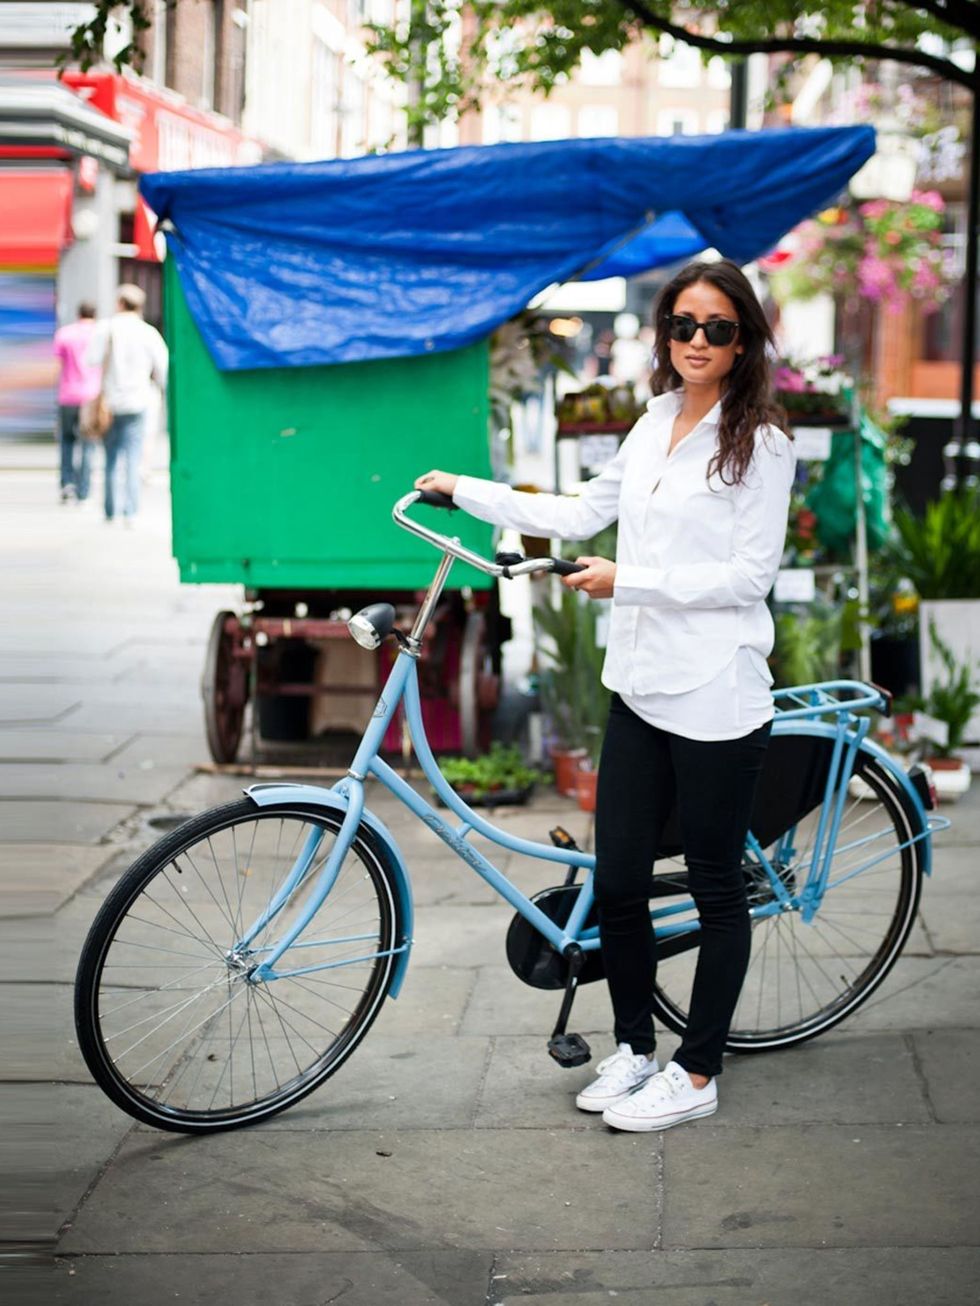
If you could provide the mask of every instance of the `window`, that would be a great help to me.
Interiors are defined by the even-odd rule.
[[[167,76],[168,20],[166,0],[153,0],[151,39],[151,56],[147,72],[150,79],[161,86],[166,84]]]
[[[534,107],[531,119],[531,139],[538,141],[562,139],[567,138],[571,133],[570,112],[567,106],[552,104],[542,104]]]
[[[313,75],[310,136],[314,156],[320,158],[333,158],[337,156],[339,119],[338,110],[340,71],[339,57],[320,40],[314,40]]]
[[[523,140],[521,110],[512,105],[505,104],[496,106],[490,106],[483,112],[483,144],[493,144],[506,141],[510,142]]]
[[[684,135],[693,135],[698,133],[698,115],[696,110],[674,108],[659,110],[657,117],[657,134],[661,136]]]
[[[730,66],[727,60],[717,56],[709,60],[707,67],[707,81],[709,86],[718,89],[729,89],[731,82]]]
[[[673,40],[669,37],[663,36],[660,42],[659,82],[662,87],[691,88],[700,86],[702,78],[702,66],[700,54],[696,48]]]
[[[582,84],[589,86],[617,86],[621,83],[623,59],[621,52],[616,50],[607,50],[598,55],[585,48],[582,53],[579,76]]]
[[[207,0],[203,7],[202,19],[201,80],[198,101],[199,108],[214,108],[215,88],[215,72],[217,53],[216,26],[216,13],[214,0]]]
[[[704,129],[707,134],[719,134],[727,130],[729,123],[729,113],[727,109],[716,109],[708,112],[705,116],[705,125]]]
[[[577,120],[577,133],[579,137],[598,137],[615,136],[619,130],[618,111],[614,106],[604,105],[586,105],[579,109]]]
[[[365,139],[365,102],[364,83],[353,71],[350,66],[345,66],[344,73],[342,107],[341,136],[340,156],[351,157],[363,153]]]

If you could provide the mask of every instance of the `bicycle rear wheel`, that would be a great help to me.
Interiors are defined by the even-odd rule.
[[[754,921],[750,961],[726,1046],[727,1051],[763,1051],[796,1045],[837,1025],[871,996],[894,965],[911,930],[920,897],[922,844],[907,842],[921,831],[921,820],[893,777],[874,756],[860,750],[853,773],[863,782],[862,798],[849,791],[833,849],[827,890],[816,916],[806,925],[797,909]],[[669,1029],[683,1033],[687,1023],[690,995],[698,952],[696,946],[659,962],[653,1010]],[[822,803],[764,851],[792,896],[800,893],[809,873]],[[775,895],[766,875],[747,863],[745,869],[750,907],[770,903]]]
[[[339,1068],[364,1036],[376,1016],[391,983],[400,935],[399,903],[385,852],[362,826],[353,841],[329,895],[305,931],[276,964],[277,971],[327,967],[266,982],[253,982],[248,975],[297,919],[332,848],[344,813],[294,806],[258,808],[246,799],[200,814],[148,849],[121,879],[96,917],[82,952],[76,980],[75,1013],[80,1048],[95,1079],[112,1100],[138,1120],[165,1129],[195,1133],[229,1129],[268,1118],[306,1096]],[[234,946],[265,911],[309,841],[316,845],[307,870],[280,910],[243,950]]]

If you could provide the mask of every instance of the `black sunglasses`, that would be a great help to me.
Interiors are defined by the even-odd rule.
[[[739,322],[727,319],[718,318],[703,322],[699,322],[689,315],[681,314],[673,314],[668,317],[668,329],[670,340],[687,343],[693,340],[699,328],[703,329],[707,343],[712,346],[726,346],[732,344],[739,329]]]

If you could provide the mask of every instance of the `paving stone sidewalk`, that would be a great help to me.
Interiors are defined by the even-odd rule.
[[[103,895],[136,853],[156,837],[151,819],[193,811],[237,795],[244,781],[195,771],[207,758],[197,694],[211,615],[239,598],[233,589],[179,587],[169,551],[166,478],[156,470],[135,531],[106,526],[99,514],[57,504],[52,471],[23,451],[5,462],[0,448],[0,542],[4,620],[0,625],[0,848],[7,1066],[0,1085],[18,1188],[6,1238],[56,1253],[23,1272],[25,1300],[127,1306],[171,1302],[319,1306],[540,1304],[586,1306],[615,1299],[643,1306],[966,1304],[980,1299],[980,786],[949,812],[955,825],[940,841],[911,946],[875,998],[839,1030],[789,1053],[730,1060],[716,1117],[660,1136],[617,1135],[574,1109],[573,1095],[589,1073],[558,1070],[544,1052],[559,997],[523,987],[508,970],[503,944],[510,913],[428,833],[377,792],[370,799],[402,842],[415,879],[418,937],[407,981],[349,1064],[319,1091],[263,1127],[198,1140],[138,1128],[92,1086],[74,1041],[70,989],[80,944]],[[587,838],[587,817],[547,792],[529,808],[498,814],[513,831],[541,838],[557,820]],[[574,1022],[601,1056],[608,1048],[608,1002],[600,984],[582,989]],[[506,866],[523,888],[545,887],[535,868]]]

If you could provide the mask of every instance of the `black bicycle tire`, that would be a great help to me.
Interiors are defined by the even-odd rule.
[[[345,1028],[335,1055],[315,1070],[311,1067],[299,1085],[236,1114],[187,1112],[179,1108],[161,1108],[132,1087],[117,1073],[100,1037],[96,1007],[99,979],[113,937],[143,887],[184,848],[208,834],[213,835],[250,817],[278,815],[314,820],[333,830],[338,829],[344,813],[297,802],[260,807],[247,798],[205,811],[187,821],[148,848],[121,877],[96,916],[83,945],[76,974],[74,997],[75,1024],[80,1051],[96,1083],[117,1106],[139,1121],[169,1131],[196,1134],[215,1133],[251,1125],[280,1113],[317,1089],[343,1065],[363,1039],[379,1013],[394,977],[395,955],[384,956],[372,973],[369,1007]],[[372,877],[383,914],[385,948],[395,948],[401,935],[401,908],[385,848],[362,823],[352,843]]]
[[[888,948],[884,955],[879,951],[862,974],[860,987],[845,1001],[838,999],[794,1027],[755,1034],[730,1034],[725,1046],[727,1052],[746,1054],[779,1050],[800,1045],[837,1026],[868,1000],[888,975],[901,953],[914,923],[921,894],[922,881],[921,844],[915,842],[902,850],[902,883],[899,904],[892,921],[900,917],[896,928],[888,930]],[[909,797],[878,759],[862,751],[854,772],[865,779],[870,772],[883,789],[886,801],[903,818],[909,839],[922,829],[921,819]],[[655,983],[653,995],[653,1014],[672,1032],[683,1035],[687,1024],[686,1014]]]

